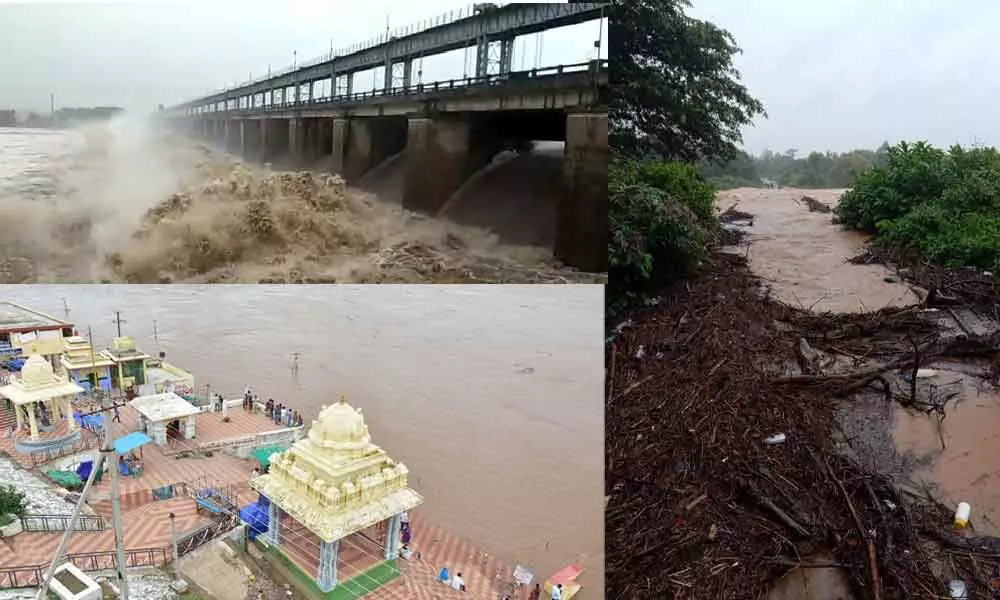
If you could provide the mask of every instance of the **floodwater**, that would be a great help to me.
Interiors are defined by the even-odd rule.
[[[939,374],[934,378],[942,390],[951,390],[960,394],[947,405],[945,419],[940,422],[935,414],[927,415],[899,408],[895,409],[893,436],[900,451],[914,456],[918,462],[927,464],[910,475],[917,484],[928,483],[935,487],[941,500],[956,507],[959,502],[968,502],[973,507],[972,522],[979,534],[1000,535],[1000,474],[994,468],[996,458],[1000,453],[1000,431],[996,426],[1000,413],[1000,391],[966,374],[947,370],[948,365],[933,365]]]
[[[749,255],[751,269],[772,284],[773,295],[785,303],[818,311],[850,312],[911,304],[918,299],[904,283],[884,281],[893,274],[881,265],[852,265],[846,261],[861,252],[866,239],[861,235],[846,231],[831,223],[831,213],[811,212],[799,200],[804,194],[833,207],[843,190],[813,190],[740,188],[720,193],[715,205],[723,211],[731,207],[755,215],[753,225],[748,229],[750,242]]]
[[[874,310],[888,306],[904,306],[918,302],[918,296],[882,265],[853,265],[846,261],[861,252],[865,238],[831,223],[831,213],[812,212],[800,200],[805,194],[833,208],[843,190],[770,190],[743,188],[720,193],[716,205],[720,212],[732,207],[754,215],[753,225],[746,229],[751,270],[769,281],[773,295],[785,303],[821,311],[849,312]],[[889,410],[866,411],[861,419],[879,421],[867,426],[891,431],[889,453],[896,452],[898,457],[884,456],[884,464],[874,466],[893,471],[902,464],[912,482],[929,484],[940,500],[951,505],[965,500],[973,506],[973,524],[981,533],[1000,534],[1000,478],[995,469],[995,458],[1000,452],[1000,391],[966,373],[983,371],[979,365],[933,365],[939,372],[929,384],[937,387],[936,394],[956,394],[946,405],[947,415],[939,427],[937,415],[915,412],[896,405]]]
[[[364,190],[347,187],[318,164],[312,174],[274,171],[268,166],[248,163],[193,139],[159,130],[143,119],[125,117],[66,131],[0,128],[0,283],[63,282],[194,283],[319,282],[334,283],[429,282],[604,283],[604,275],[580,273],[559,264],[552,257],[555,195],[546,184],[561,181],[560,168],[504,169],[505,177],[475,177],[457,194],[447,218],[433,218],[403,210],[399,203],[405,160],[392,160],[373,169]]]
[[[419,510],[432,521],[511,562],[529,564],[541,579],[579,558],[587,568],[581,579],[583,600],[603,598],[603,287],[546,285],[502,286],[218,286],[57,285],[0,287],[0,296],[63,318],[65,308],[83,335],[92,326],[95,344],[105,347],[115,334],[114,311],[122,311],[123,331],[148,353],[164,351],[168,360],[195,373],[196,385],[238,397],[247,385],[262,397],[273,397],[313,417],[322,405],[337,401],[341,393],[364,410],[374,441],[411,469],[411,483],[427,500]]]

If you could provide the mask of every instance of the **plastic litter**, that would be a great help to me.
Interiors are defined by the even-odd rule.
[[[962,502],[957,505],[954,517],[954,525],[955,529],[964,529],[968,524],[972,507],[967,502]]]
[[[783,433],[779,433],[769,437],[764,440],[765,443],[769,445],[776,445],[784,443],[787,439],[787,436]]]
[[[952,580],[948,582],[948,588],[950,596],[953,600],[967,600],[968,598],[967,590],[965,582],[961,580]]]

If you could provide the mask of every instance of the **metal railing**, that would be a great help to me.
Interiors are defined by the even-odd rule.
[[[239,518],[237,513],[230,513],[224,515],[215,521],[178,537],[177,544],[178,556],[183,556],[227,533],[239,525]]]
[[[608,71],[608,59],[602,59],[587,62],[521,71],[514,71],[504,74],[491,74],[483,76],[472,76],[460,79],[452,79],[426,83],[412,84],[408,86],[395,86],[389,89],[381,88],[349,94],[332,95],[295,101],[272,102],[261,106],[226,109],[196,113],[192,113],[188,116],[222,115],[240,113],[281,111],[288,108],[319,105],[353,103],[379,97],[393,97],[422,94],[446,92],[452,90],[464,90],[478,86],[490,87],[505,84],[533,84],[540,78],[553,78],[557,84],[560,76],[566,74],[576,75],[583,72],[590,72],[595,76]]]
[[[62,457],[98,447],[99,438],[96,434],[84,432],[82,429],[80,438],[71,443],[66,444],[59,447],[34,450],[28,453],[32,466],[36,467],[40,465]]]
[[[24,532],[52,532],[65,531],[68,527],[71,517],[70,515],[24,515],[19,518]],[[101,516],[86,516],[82,515],[77,517],[74,527],[74,531],[84,531],[99,532],[105,530],[106,524]]]
[[[44,578],[45,572],[49,564],[7,566],[0,566],[0,589],[7,588],[21,588],[38,586]],[[73,554],[66,555],[65,560],[70,562],[83,571],[88,572],[114,570],[117,566],[117,556],[115,550],[109,551]],[[165,565],[172,555],[172,547],[168,546],[125,550],[125,567],[130,568]]]
[[[475,15],[475,4],[470,4],[463,8],[439,14],[429,18],[401,27],[390,28],[388,32],[384,32],[368,39],[335,49],[325,54],[272,71],[268,70],[265,74],[251,78],[231,86],[225,86],[203,94],[208,97],[264,81],[287,74],[299,69],[305,68],[341,57],[357,53],[388,42],[394,39],[412,35],[437,27],[448,25]],[[513,3],[496,3],[496,7],[502,7]]]

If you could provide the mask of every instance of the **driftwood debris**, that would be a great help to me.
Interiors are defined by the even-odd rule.
[[[1000,573],[1000,557],[988,543],[966,545],[957,551],[927,532],[948,533],[952,509],[918,493],[901,493],[898,482],[845,458],[834,439],[837,405],[831,398],[904,375],[943,356],[992,356],[1000,375],[1000,336],[967,336],[945,340],[919,306],[849,315],[822,315],[783,305],[759,293],[759,283],[749,272],[743,257],[716,254],[702,275],[664,293],[659,304],[633,313],[630,327],[616,334],[608,344],[606,358],[613,376],[606,400],[606,565],[608,598],[681,598],[720,600],[760,598],[791,568],[802,563],[822,544],[833,558],[826,561],[847,572],[856,598],[904,599],[946,596],[945,579],[956,577],[987,597],[991,574]],[[800,338],[814,351],[852,357],[854,371],[776,376],[775,366],[796,365]],[[950,278],[949,292],[966,300],[987,298],[985,289]],[[784,432],[787,442],[768,446],[763,439]],[[889,396],[905,403],[906,393]]]

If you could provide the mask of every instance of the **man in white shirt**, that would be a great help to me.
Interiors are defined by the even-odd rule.
[[[562,584],[558,584],[552,588],[550,598],[552,600],[562,600]]]
[[[465,584],[460,572],[458,572],[451,581],[450,586],[452,589],[464,591]]]

